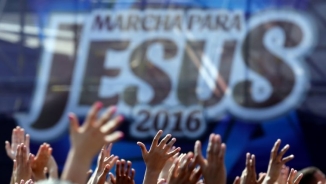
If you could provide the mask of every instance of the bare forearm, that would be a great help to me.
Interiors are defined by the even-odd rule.
[[[61,179],[67,181],[69,181],[73,183],[86,183],[87,178],[87,174],[86,174],[91,164],[91,159],[84,158],[82,157],[74,151],[70,149],[67,160],[65,164]]]
[[[53,179],[58,179],[58,169],[57,168],[53,168],[49,170],[49,177]]]
[[[153,184],[157,183],[158,178],[160,173],[160,171],[154,171],[146,168],[145,174],[144,177],[143,184]]]
[[[14,172],[11,177],[10,184],[15,184],[15,179]]]

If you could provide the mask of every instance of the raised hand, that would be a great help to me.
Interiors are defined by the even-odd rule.
[[[299,183],[303,176],[303,174],[301,173],[296,177],[295,177],[297,174],[297,170],[291,169],[290,173],[287,180],[287,184],[299,184]]]
[[[112,147],[112,143],[108,145],[110,146],[104,145],[98,157],[98,162],[95,171],[91,177],[88,182],[88,184],[98,184],[100,179],[102,180],[103,172],[107,170],[109,171],[106,174],[111,170],[115,163],[118,159],[118,157],[113,155],[110,156],[111,151]],[[105,179],[104,178],[103,183],[104,183]]]
[[[135,184],[134,178],[135,174],[135,170],[133,169],[131,169],[132,164],[129,160],[127,163],[123,160],[119,161],[119,159],[116,163],[116,176],[115,178],[111,172],[110,175],[110,179],[112,184]],[[127,165],[126,169],[125,166],[125,165]]]
[[[187,154],[184,153],[179,155],[178,158],[175,159],[173,163],[174,165],[177,161],[179,163],[178,166],[179,168],[176,169],[179,169],[175,172],[178,172],[181,166],[182,163],[186,163],[187,159],[189,158],[193,158],[194,156],[192,152],[190,152]],[[171,168],[169,170],[169,177],[172,173],[172,165]]]
[[[45,143],[40,146],[37,154],[33,162],[32,167],[33,174],[35,181],[46,179],[46,177],[44,173],[44,171],[46,167],[47,166],[52,153],[52,149],[49,144],[48,144]]]
[[[195,158],[192,162],[190,157],[186,157],[188,158],[182,163],[181,167],[179,167],[179,160],[176,160],[174,165],[172,166],[171,171],[172,169],[168,182],[170,184],[196,184],[199,180],[201,175],[201,171],[200,168],[196,169],[195,168],[197,164],[198,160],[198,157]]]
[[[151,184],[156,183],[158,178],[159,174],[163,168],[167,160],[177,153],[182,149],[179,147],[171,151],[170,150],[175,142],[177,141],[174,137],[168,144],[168,142],[171,138],[170,134],[166,135],[161,141],[159,144],[159,140],[164,131],[161,130],[159,131],[158,131],[153,140],[149,151],[148,152],[145,146],[142,142],[137,142],[137,143],[140,147],[141,148],[142,156],[146,165],[146,170],[144,179],[143,183],[146,184]]]
[[[86,120],[82,126],[79,126],[78,120],[76,116],[72,113],[69,115],[71,127],[70,135],[72,149],[77,150],[83,151],[83,156],[88,158],[92,158],[96,155],[103,145],[114,142],[118,140],[123,137],[123,133],[119,131],[113,132],[119,126],[123,119],[121,115],[113,119],[111,119],[116,110],[114,107],[110,108],[103,114],[101,118],[97,118],[98,113],[102,107],[102,103],[96,102],[92,107],[88,115]]]
[[[72,112],[69,116],[70,120],[70,132],[71,148],[69,152],[62,176],[62,179],[77,183],[86,183],[86,176],[85,174],[89,168],[91,164],[92,158],[99,152],[101,148],[104,144],[108,144],[117,141],[123,137],[123,133],[115,130],[120,124],[123,120],[123,116],[118,116],[112,119],[111,119],[116,110],[116,107],[108,108],[99,119],[97,116],[99,112],[102,107],[102,103],[98,102],[93,105],[88,114],[86,120],[80,127],[76,116]]]
[[[223,143],[221,143],[221,139],[219,135],[213,134],[211,134],[209,139],[209,143],[207,149],[207,159],[204,158],[201,151],[201,145],[200,141],[196,141],[195,146],[195,154],[196,158],[198,155],[199,162],[205,182],[205,184],[215,184],[217,183],[222,184],[226,184],[226,170],[224,161],[224,157],[226,149],[226,145]]]
[[[25,137],[25,133],[24,129],[23,129],[18,126],[17,127],[13,129],[12,134],[11,144],[10,145],[9,141],[5,141],[5,147],[7,155],[13,160],[14,159],[15,159],[17,152],[17,148],[21,143],[25,144],[25,145],[27,149],[27,153],[29,154],[30,138],[28,134]]]
[[[288,157],[283,158],[284,154],[287,152],[290,147],[288,144],[284,146],[282,150],[279,152],[278,152],[281,142],[281,141],[279,138],[275,143],[271,151],[271,153],[268,168],[267,173],[265,179],[263,183],[266,184],[274,184],[277,180],[279,176],[283,165],[284,165],[288,162],[294,158],[294,155],[286,156]]]
[[[250,153],[247,153],[246,156],[246,167],[242,173],[240,180],[240,184],[261,184],[263,181],[265,177],[265,175],[261,175],[258,180],[256,179],[257,177],[255,166],[255,155],[250,155]],[[235,182],[237,182],[236,180]]]
[[[30,154],[27,153],[27,147],[23,144],[21,144],[17,146],[17,152],[15,161],[14,166],[16,163],[16,172],[15,170],[16,176],[14,176],[14,181],[17,182],[23,180],[27,181],[27,180],[31,179],[32,175],[32,171],[31,166],[34,159],[34,157]]]

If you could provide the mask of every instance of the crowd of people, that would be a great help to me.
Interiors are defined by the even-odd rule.
[[[99,118],[98,115],[103,106],[101,102],[96,102],[91,108],[84,123],[80,125],[75,114],[69,113],[70,127],[70,138],[71,146],[61,176],[58,175],[58,167],[55,160],[52,155],[52,149],[50,145],[45,143],[40,146],[36,155],[31,154],[29,148],[30,138],[20,126],[13,129],[12,138],[11,143],[6,140],[5,147],[8,155],[13,161],[13,168],[11,180],[11,184],[30,184],[34,183],[47,184],[67,184],[71,183],[84,184],[135,184],[134,178],[136,173],[140,175],[132,167],[132,162],[123,159],[111,153],[112,144],[122,138],[124,134],[116,129],[123,120],[123,116],[115,116],[116,107],[109,107]],[[168,134],[161,139],[163,131],[159,130],[153,139],[152,144],[148,151],[146,147],[142,142],[137,142],[141,152],[146,168],[144,175],[143,184],[227,184],[227,175],[224,160],[227,147],[222,141],[220,136],[216,134],[210,134],[206,157],[202,153],[202,146],[200,141],[195,142],[193,152],[183,153],[179,147],[174,147],[176,140],[172,135]],[[300,171],[287,167],[286,164],[294,158],[294,155],[284,156],[291,146],[286,145],[280,150],[281,140],[277,140],[271,150],[269,163],[266,173],[259,173],[257,177],[255,166],[255,155],[250,153],[246,154],[245,168],[232,183],[236,184],[323,184],[326,182],[324,174],[317,168],[313,167],[306,168]],[[93,172],[89,170],[93,159],[98,153],[97,167]],[[109,172],[112,170],[116,171],[113,173]]]

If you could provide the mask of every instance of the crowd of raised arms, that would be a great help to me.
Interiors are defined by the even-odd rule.
[[[50,145],[45,143],[40,146],[37,155],[31,154],[29,150],[29,135],[25,135],[23,128],[18,127],[13,130],[11,144],[7,140],[5,147],[8,155],[13,161],[13,170],[11,180],[11,184],[21,184],[44,183],[53,184],[57,183],[98,184],[135,184],[134,177],[136,172],[132,167],[132,163],[112,154],[111,153],[112,144],[123,137],[123,133],[115,130],[123,120],[123,116],[115,116],[116,109],[113,107],[108,108],[98,119],[99,112],[102,108],[102,103],[98,102],[91,107],[84,123],[80,125],[75,114],[69,113],[70,127],[70,138],[71,146],[64,167],[61,177],[59,179],[57,165],[52,155],[52,149]],[[194,145],[194,152],[182,153],[180,148],[173,147],[176,141],[169,133],[160,141],[163,131],[159,130],[153,139],[151,147],[148,151],[142,142],[137,142],[147,169],[144,174],[143,184],[227,184],[226,178],[227,176],[224,159],[226,151],[226,146],[222,141],[220,136],[215,134],[210,134],[206,157],[201,154],[202,147],[200,141],[196,141]],[[246,158],[244,170],[232,183],[237,184],[325,184],[325,175],[318,168],[311,167],[297,171],[286,166],[286,163],[295,158],[293,155],[284,157],[289,148],[287,144],[280,150],[281,140],[277,140],[271,150],[269,164],[266,173],[261,173],[257,177],[255,166],[255,155],[250,153],[245,154]],[[89,170],[93,159],[99,152],[97,166],[93,173]],[[115,173],[110,172],[115,166]]]

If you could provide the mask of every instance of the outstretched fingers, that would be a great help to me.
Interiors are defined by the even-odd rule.
[[[301,172],[295,179],[295,177],[297,174],[297,170],[295,170],[292,168],[289,175],[287,180],[287,184],[299,184],[299,183],[303,176],[303,175]]]
[[[171,138],[171,134],[167,134],[161,141],[158,146],[158,147],[162,148],[166,146],[166,144],[170,139]]]
[[[161,130],[159,130],[153,139],[151,147],[152,146],[158,146],[159,140],[161,136],[163,133],[163,131]]]
[[[108,121],[101,126],[100,128],[101,132],[107,134],[112,132],[123,122],[124,118],[124,117],[120,115],[118,116],[113,119],[109,121]]]
[[[168,157],[171,157],[175,155],[181,151],[181,149],[182,148],[178,147],[168,153]]]
[[[124,136],[123,132],[119,131],[116,131],[110,134],[105,136],[104,139],[106,143],[112,143],[116,142],[122,138],[124,137]]]
[[[97,124],[99,126],[101,126],[108,122],[112,117],[115,113],[117,109],[115,106],[111,106],[113,107],[109,107],[102,115]]]
[[[127,161],[127,168],[125,172],[125,176],[126,174],[128,177],[131,172],[131,162],[129,161]]]
[[[288,144],[286,145],[285,145],[279,153],[277,157],[278,160],[281,160],[286,152],[289,150],[290,146]]]
[[[144,143],[140,142],[137,142],[137,145],[140,147],[143,158],[145,158],[147,156],[148,152]]]
[[[135,171],[132,167],[131,172],[131,180],[134,180],[135,175]]]
[[[281,143],[281,141],[279,138],[275,143],[271,151],[271,159],[275,159],[277,157],[279,148]]]
[[[207,155],[206,156],[207,160],[209,160],[213,157],[214,153],[213,153],[215,141],[214,136],[214,134],[211,134],[209,138],[209,141],[206,152]]]
[[[251,155],[251,161],[250,166],[254,176],[256,177],[256,170],[255,163],[256,165],[255,155],[253,155],[255,154]]]
[[[194,149],[195,153],[195,157],[198,157],[199,161],[198,160],[199,164],[199,165],[203,166],[205,164],[205,160],[202,154],[202,148],[201,143],[198,139],[195,143],[195,147]]]
[[[121,175],[121,163],[119,159],[116,163],[116,177],[122,176]]]
[[[95,102],[92,106],[88,113],[88,115],[87,115],[85,123],[82,125],[86,127],[86,128],[92,125],[96,122],[98,115],[99,112],[103,106],[102,102]]]
[[[69,113],[68,118],[69,116],[70,126],[70,134],[72,134],[78,131],[79,125],[78,120],[75,114],[73,113]]]
[[[251,170],[250,163],[250,153],[246,153],[246,163],[245,161],[246,168],[248,172]]]

